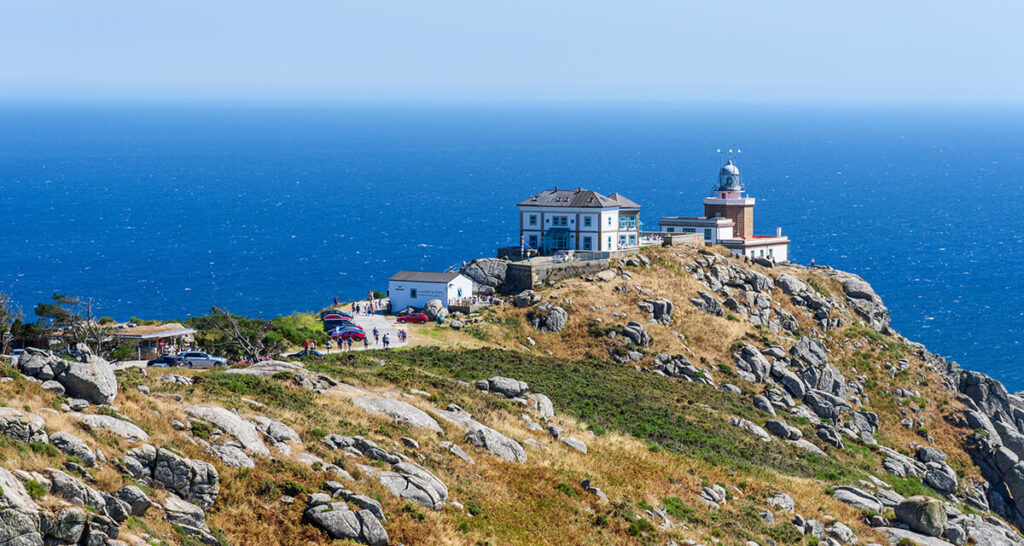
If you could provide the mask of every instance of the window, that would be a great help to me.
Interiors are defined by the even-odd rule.
[[[529,225],[532,226],[536,226],[537,224],[537,215],[533,214],[529,215]]]
[[[713,240],[712,239],[712,229],[708,228],[707,228],[705,229],[704,230],[704,240],[709,241]]]
[[[463,291],[461,287],[457,289],[457,297],[462,298],[463,294]]]
[[[611,216],[610,215],[607,219],[607,225],[611,226],[613,221]]]
[[[587,236],[583,237],[583,247],[582,245],[583,250],[592,250],[592,239],[590,236]]]
[[[667,227],[666,231],[670,233],[674,232],[674,227]]]
[[[592,217],[588,215],[583,217],[583,223],[584,227],[591,227],[592,223]]]
[[[551,222],[553,226],[568,226],[568,216],[555,216],[551,218]]]
[[[619,216],[619,228],[624,230],[627,226],[627,217],[623,216]]]
[[[637,238],[635,234],[630,234],[629,237],[629,245],[632,246],[636,246],[637,242]]]
[[[637,217],[635,216],[629,216],[628,219],[628,227],[632,229],[637,227]]]
[[[687,233],[695,233],[695,228],[684,228],[683,227],[682,232]]]
[[[774,255],[774,249],[771,249],[771,247],[768,251],[768,255],[771,257],[775,256]]]
[[[619,238],[619,246],[620,248],[625,247],[626,243],[626,236],[624,235],[620,235]]]
[[[612,246],[612,237],[610,236],[607,237],[606,248],[607,250],[611,250]]]
[[[534,249],[536,249],[538,245],[538,236],[536,235],[530,235],[529,238],[528,243],[528,247]]]
[[[413,288],[411,288],[410,291],[410,297],[414,299],[417,298],[417,289]]]

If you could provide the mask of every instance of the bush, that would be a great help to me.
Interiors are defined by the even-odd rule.
[[[631,523],[628,529],[629,534],[635,537],[643,533],[653,532],[656,528],[647,520],[642,518]]]
[[[272,381],[255,376],[214,371],[195,377],[193,385],[214,396],[225,396],[233,394],[242,396],[251,397],[269,405],[300,411],[307,409],[312,405],[313,397],[311,392],[286,387],[277,382]]]
[[[191,431],[194,436],[204,440],[209,439],[213,432],[213,429],[211,425],[202,421],[194,421],[191,425]]]
[[[309,435],[315,439],[319,440],[325,437],[329,433],[325,429],[317,427],[319,428],[314,428],[309,431]]]
[[[467,510],[469,514],[475,517],[483,513],[482,509],[477,502],[473,501],[469,501],[466,505]]]
[[[568,496],[574,499],[578,499],[578,496],[573,488],[568,484],[564,482],[560,482],[556,485],[556,489],[564,493]]]
[[[51,457],[60,457],[60,451],[54,446],[48,443],[36,442],[31,442],[29,445],[31,451],[37,454],[42,454]]]
[[[28,480],[24,485],[26,490],[30,496],[34,499],[38,499],[44,496],[47,492],[46,488],[41,484],[35,480]]]

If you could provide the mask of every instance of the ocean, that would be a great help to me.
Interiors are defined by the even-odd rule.
[[[401,269],[443,270],[518,243],[515,202],[554,185],[622,193],[643,205],[641,221],[652,230],[661,215],[701,215],[701,200],[713,186],[721,159],[715,149],[742,148],[737,161],[751,196],[756,197],[755,231],[771,234],[778,225],[792,240],[790,258],[803,264],[811,260],[860,274],[874,286],[891,311],[894,328],[934,351],[1003,380],[1011,391],[1024,390],[1024,109],[997,108],[864,106],[570,105],[97,105],[5,104],[0,111],[0,287],[28,310],[56,293],[95,297],[100,313],[118,318],[180,318],[207,313],[213,304],[249,316],[275,316],[386,290],[388,276]]]

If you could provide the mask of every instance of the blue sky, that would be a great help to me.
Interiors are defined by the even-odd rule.
[[[878,1],[829,1],[633,2],[529,0],[502,3],[481,1],[245,1],[32,0],[0,3],[0,100],[94,100],[533,101],[897,102],[1020,103],[1024,100],[1024,34],[1014,27],[1024,20],[1024,2]]]

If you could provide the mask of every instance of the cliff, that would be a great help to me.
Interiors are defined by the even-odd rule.
[[[117,371],[116,397],[104,406],[71,396],[61,359],[36,351],[3,369],[0,385],[0,544],[142,543],[324,544],[343,539],[370,544],[621,544],[866,544],[1024,544],[1024,401],[990,377],[962,369],[892,331],[887,308],[863,278],[829,268],[767,267],[745,263],[721,251],[670,248],[616,261],[608,270],[507,296],[500,305],[438,325],[409,326],[410,348],[335,354],[324,360],[272,361],[245,368],[206,371],[174,369]],[[480,285],[501,286],[501,264],[483,263]],[[107,377],[105,363],[91,356],[77,375]]]

